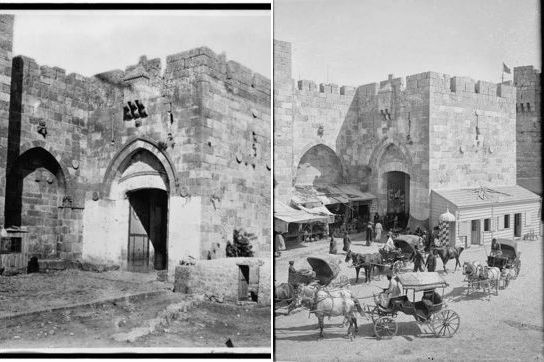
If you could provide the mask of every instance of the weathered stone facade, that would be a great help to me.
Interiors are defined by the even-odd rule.
[[[290,64],[290,43],[274,40],[275,79],[275,163],[276,197],[283,202],[291,198],[293,184],[297,178],[297,170],[308,151],[319,145],[333,150],[342,164],[343,182],[360,184],[361,191],[368,191],[377,196],[378,213],[385,213],[387,206],[387,173],[396,171],[405,174],[410,189],[406,192],[411,218],[418,222],[426,222],[430,216],[430,189],[477,187],[481,185],[514,185],[516,181],[516,135],[515,90],[510,84],[495,84],[463,77],[454,77],[434,72],[427,72],[396,79],[391,74],[387,80],[357,87],[319,84],[306,80],[295,81],[291,79]],[[330,174],[336,172],[331,168],[321,173]]]
[[[173,271],[180,258],[190,255],[198,259],[225,257],[225,246],[235,228],[243,228],[258,236],[254,249],[257,256],[268,256],[270,251],[270,106],[270,80],[204,47],[169,56],[163,71],[160,59],[140,58],[139,62],[123,71],[115,70],[88,77],[66,73],[62,68],[37,65],[33,59],[22,56],[11,58],[13,16],[2,15],[0,19],[1,32],[0,89],[0,225],[28,226],[30,250],[41,257],[55,257],[115,263],[127,268],[127,255],[131,253],[128,233],[138,234],[129,223],[136,213],[147,233],[162,239],[164,246],[150,245],[149,255],[163,253],[169,270]],[[129,196],[140,190],[157,190],[167,200],[136,207]],[[157,251],[163,246],[168,251]]]
[[[516,125],[517,159],[517,183],[542,196],[542,147],[541,124],[542,120],[541,115],[541,73],[532,66],[514,67],[514,84],[517,90],[516,97],[516,107],[517,121]]]

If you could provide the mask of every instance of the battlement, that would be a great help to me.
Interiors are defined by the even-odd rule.
[[[77,82],[84,83],[88,82],[90,78],[89,78],[77,73],[71,73],[66,76],[66,70],[62,68],[54,66],[54,67],[45,65],[41,66],[32,58],[20,55],[13,58],[14,64],[20,63],[19,67],[23,66],[19,70],[23,73],[23,77],[38,80],[47,83],[53,80],[64,82],[67,84],[72,84]]]
[[[379,93],[398,91],[414,91],[427,89],[431,88],[434,91],[446,93],[470,94],[492,96],[503,98],[513,98],[515,94],[513,85],[506,83],[503,84],[480,80],[475,80],[469,77],[457,76],[452,77],[446,74],[430,71],[406,76],[406,78],[393,78],[393,75],[389,75],[388,79],[377,83],[370,83],[358,87],[359,94],[364,97],[370,97],[375,96]]]
[[[339,86],[333,83],[320,83],[319,86],[314,82],[309,80],[299,80],[297,83],[297,88],[299,91],[311,93],[335,94],[343,96],[353,97],[356,91],[355,87],[349,86]]]
[[[166,61],[166,65],[165,76],[178,77],[183,76],[190,69],[203,67],[207,67],[211,75],[225,81],[226,82],[264,93],[270,96],[271,88],[271,81],[266,77],[233,60],[227,60],[224,53],[218,55],[208,47],[200,47],[194,49],[167,56]]]

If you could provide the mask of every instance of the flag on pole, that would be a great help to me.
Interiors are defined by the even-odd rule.
[[[503,72],[509,74],[511,74],[511,70],[503,61]]]

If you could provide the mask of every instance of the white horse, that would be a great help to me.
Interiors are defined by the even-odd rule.
[[[347,334],[352,341],[358,330],[356,315],[356,311],[362,316],[366,317],[362,308],[358,300],[352,297],[351,293],[348,289],[344,289],[329,291],[314,285],[307,286],[299,286],[298,300],[304,305],[309,306],[310,312],[315,314],[318,319],[318,323],[320,330],[319,339],[323,338],[324,318],[326,316],[330,317],[343,316],[345,320],[349,321],[349,325]]]
[[[477,277],[478,277],[478,267],[480,267],[481,263],[477,261],[469,262],[465,261],[463,265],[463,275],[465,275],[470,279]]]
[[[497,296],[498,295],[498,291],[499,283],[501,277],[501,273],[500,269],[496,267],[492,267],[484,266],[480,265],[478,268],[478,275],[479,275],[481,279],[486,279],[489,283],[489,287],[494,287],[496,291]]]

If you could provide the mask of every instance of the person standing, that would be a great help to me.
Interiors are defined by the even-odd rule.
[[[415,245],[414,248],[415,249],[413,253],[414,269],[413,271],[415,272],[419,271],[423,271],[423,266],[422,266],[424,259],[424,258],[419,249],[418,245]]]
[[[283,236],[281,233],[277,233],[276,235],[275,246],[275,250],[276,256],[281,256],[281,251],[286,250],[284,237]]]
[[[383,229],[381,223],[377,222],[375,225],[375,241],[377,242],[381,242],[381,237]]]
[[[333,236],[331,234],[330,238],[330,242],[329,253],[332,254],[337,254],[337,245],[335,240]]]
[[[427,269],[428,272],[434,272],[436,268],[436,256],[434,248],[433,250],[431,250],[427,258],[425,265]]]
[[[343,246],[343,251],[347,252],[350,250],[351,244],[351,240],[347,231],[345,233],[344,231]]]
[[[372,223],[370,220],[367,224],[366,239],[366,246],[370,246],[371,244],[373,232],[373,228]]]

